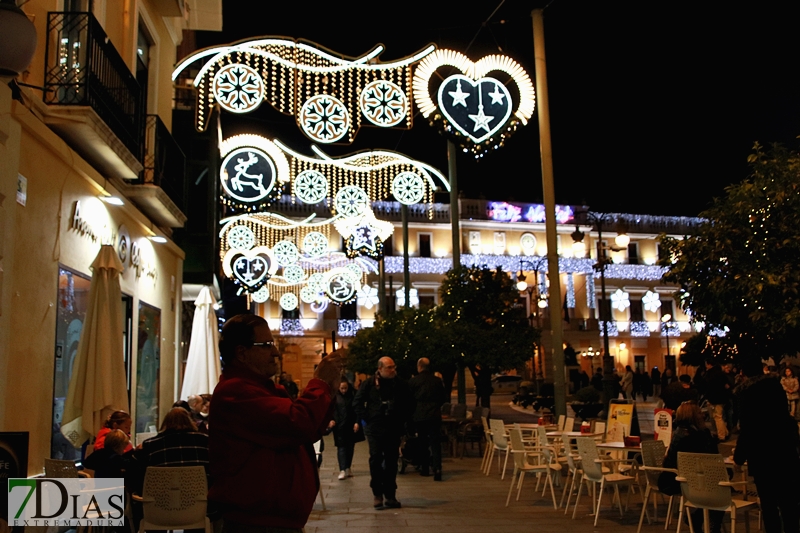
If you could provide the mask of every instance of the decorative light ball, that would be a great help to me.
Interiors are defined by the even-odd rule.
[[[624,248],[628,246],[630,242],[630,238],[627,234],[623,233],[620,234],[615,237],[615,243],[620,247]]]

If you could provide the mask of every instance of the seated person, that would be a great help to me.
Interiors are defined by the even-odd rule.
[[[678,452],[719,454],[717,442],[705,424],[705,418],[699,406],[693,400],[681,404],[676,411],[675,420],[675,427],[670,445],[663,464],[664,468],[678,468]],[[669,496],[681,494],[681,489],[674,473],[664,472],[659,475],[658,486],[660,491],[664,494]],[[711,510],[709,514],[710,518],[710,532],[715,533],[720,533],[724,512]],[[703,531],[703,509],[694,509],[691,515],[694,531]]]
[[[208,452],[208,438],[205,434],[199,433],[188,412],[179,406],[170,410],[164,419],[158,435],[143,442],[140,448],[134,452],[135,460],[138,470],[138,479],[134,484],[134,492],[140,494],[147,466],[203,466],[208,474],[209,457]]]
[[[129,437],[132,424],[131,415],[121,409],[112,413],[105,422],[104,427],[100,429],[95,439],[94,448],[95,452],[104,448],[107,435],[113,430],[119,430],[123,431],[125,435]],[[129,441],[124,451],[127,452],[134,448]]]
[[[678,380],[671,383],[662,391],[662,399],[666,408],[670,409],[674,412],[683,403],[689,401],[699,401],[699,394],[697,389],[692,386],[691,379],[687,374],[682,374]]]
[[[104,445],[101,449],[96,450],[83,461],[83,467],[94,471],[94,477],[99,478],[124,478],[125,468],[125,460],[123,456],[126,448],[131,444],[128,437],[121,429],[114,429],[105,434]]]

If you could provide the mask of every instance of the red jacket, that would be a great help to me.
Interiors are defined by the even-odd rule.
[[[331,418],[331,395],[329,386],[321,380],[312,379],[297,400],[291,400],[283,387],[277,386],[270,379],[258,378],[239,368],[227,367],[214,391],[209,417],[209,446],[211,481],[209,499],[221,506],[225,519],[244,524],[284,528],[303,528],[313,507],[319,485],[318,472],[311,445],[320,438]]]

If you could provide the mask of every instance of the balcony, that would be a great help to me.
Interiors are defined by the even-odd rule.
[[[138,179],[129,186],[124,188],[123,193],[138,205],[147,216],[162,227],[182,227],[186,221],[185,209],[186,205],[185,172],[185,156],[168,129],[157,115],[147,115],[145,122],[144,149],[144,167]]]
[[[142,105],[141,90],[135,78],[92,13],[65,12],[55,13],[48,13],[44,102],[55,108],[45,118],[45,123],[91,164],[106,176],[135,181],[143,169],[141,161],[142,125]]]

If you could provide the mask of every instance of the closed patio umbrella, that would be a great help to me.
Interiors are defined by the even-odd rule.
[[[210,288],[206,286],[202,288],[195,302],[196,307],[192,327],[191,337],[180,399],[185,399],[194,394],[212,393],[218,382],[221,371],[218,343],[218,322],[213,306],[215,302]]]
[[[61,432],[77,448],[89,438],[95,435],[103,425],[108,415],[115,410],[129,411],[129,407],[123,351],[123,326],[121,293],[119,277],[124,269],[113,246],[104,244],[91,266],[92,273],[88,307],[78,346],[63,413]]]

